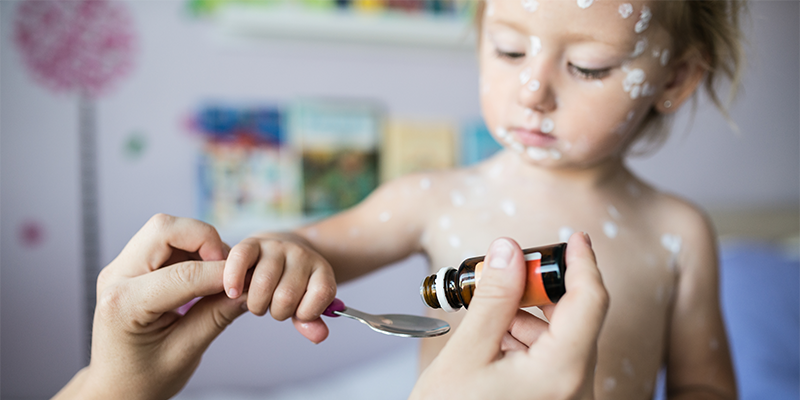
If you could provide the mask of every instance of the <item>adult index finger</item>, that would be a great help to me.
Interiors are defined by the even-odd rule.
[[[172,216],[164,214],[156,214],[138,231],[121,252],[109,266],[116,273],[128,277],[138,276],[157,269],[164,265],[176,249],[191,253],[197,253],[201,259],[209,261],[223,260],[226,256],[226,246],[213,226],[197,220]]]
[[[569,240],[567,248],[566,261],[568,266],[565,276],[566,292],[555,307],[550,320],[550,331],[557,341],[563,344],[566,350],[575,354],[587,354],[593,350],[609,306],[609,296],[603,284],[602,277],[596,263],[595,256],[587,236],[580,232],[572,235]]]
[[[460,357],[465,363],[480,364],[488,363],[496,357],[502,340],[518,310],[524,287],[526,275],[523,254],[518,244],[510,239],[502,238],[494,241],[491,245],[485,261],[479,284],[475,291],[466,316],[445,349],[449,347],[454,351],[463,352]],[[470,349],[466,353],[463,349]]]

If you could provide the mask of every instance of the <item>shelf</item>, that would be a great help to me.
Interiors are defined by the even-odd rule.
[[[416,46],[471,50],[475,48],[475,33],[469,18],[450,16],[412,15],[399,12],[369,14],[335,10],[309,10],[291,6],[256,7],[233,3],[221,8],[215,16],[215,21],[224,33],[234,36],[332,41],[358,43]]]

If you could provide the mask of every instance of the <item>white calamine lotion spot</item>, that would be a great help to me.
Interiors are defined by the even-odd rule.
[[[633,12],[633,6],[629,3],[625,3],[621,5],[620,5],[618,9],[619,14],[621,15],[623,19],[627,19]]]
[[[455,235],[451,235],[448,240],[451,247],[457,248],[461,246],[461,241],[459,237]]]
[[[445,215],[444,214],[441,218],[440,216],[439,224],[441,228],[446,230],[446,229],[450,228],[451,224],[451,220],[449,216]]]
[[[453,191],[452,193],[451,191],[451,201],[454,206],[459,207],[465,204],[466,200],[466,198],[461,193],[457,191]]]
[[[518,153],[522,153],[525,151],[525,147],[520,143],[512,141],[511,142],[510,141],[512,150]]]
[[[560,228],[558,233],[560,242],[567,242],[573,233],[575,232],[571,227],[567,226],[564,226]]]
[[[515,215],[516,211],[515,203],[510,200],[506,200],[501,203],[501,207],[504,212],[505,213],[510,216],[511,216]]]
[[[544,133],[549,133],[553,131],[554,127],[554,123],[552,119],[548,118],[544,118],[541,123],[540,130]]]
[[[660,62],[662,66],[666,66],[669,60],[670,54],[669,50],[667,49],[666,49],[661,53]]]
[[[538,8],[540,3],[536,0],[522,0],[522,6],[526,11],[531,12],[535,12]]]
[[[609,205],[607,209],[610,216],[611,215],[613,219],[619,220],[621,217],[621,215],[614,205]]]
[[[537,91],[540,87],[540,81],[535,79],[533,79],[528,83],[527,88],[532,92],[533,92]]]
[[[560,160],[562,156],[562,155],[560,151],[556,149],[551,149],[550,152],[550,157],[555,160]]]
[[[635,373],[633,366],[630,360],[626,358],[622,360],[622,370],[625,375],[629,377],[634,377]]]
[[[607,237],[612,238],[612,239],[616,237],[618,233],[618,227],[615,223],[610,221],[606,221],[603,225],[603,230]]]
[[[633,58],[637,57],[644,53],[648,46],[648,41],[646,37],[644,37],[637,41],[634,51],[631,55],[632,59]]]
[[[525,108],[523,111],[523,112],[527,118],[528,117],[532,116],[534,112],[533,110],[529,108]]]
[[[388,211],[383,211],[379,216],[379,220],[382,222],[386,222],[390,219],[391,219],[392,214]]]
[[[532,72],[531,68],[526,68],[520,73],[519,77],[521,84],[524,85],[530,80]]]
[[[679,253],[681,249],[682,241],[681,237],[677,235],[669,234],[662,234],[661,240],[662,246],[674,255]]]
[[[495,132],[497,137],[501,138],[502,139],[507,137],[508,135],[508,131],[503,127],[497,127]]]
[[[616,388],[617,384],[617,383],[616,379],[612,377],[607,377],[603,382],[603,386],[606,392],[607,391],[611,391]]]
[[[650,21],[652,17],[652,13],[648,6],[643,6],[640,14],[640,18],[637,22],[634,29],[636,33],[641,33],[648,28]]]
[[[429,178],[422,178],[419,183],[421,189],[426,190],[430,188],[431,186],[431,182]]]
[[[536,147],[528,147],[526,150],[528,157],[534,160],[541,160],[547,157],[548,155],[547,151],[543,149]]]
[[[540,52],[542,48],[542,44],[541,39],[537,36],[530,36],[530,41],[531,45],[530,54],[531,56],[535,56]]]
[[[592,5],[592,4],[594,0],[577,0],[577,3],[580,8],[585,9]]]

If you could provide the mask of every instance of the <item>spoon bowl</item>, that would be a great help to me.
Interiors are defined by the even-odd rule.
[[[335,299],[322,314],[331,317],[344,316],[356,320],[365,324],[375,331],[389,335],[404,337],[415,337],[419,338],[440,336],[449,332],[450,328],[449,324],[442,320],[420,316],[401,314],[390,314],[376,315],[370,314],[345,306],[343,302],[339,299]]]

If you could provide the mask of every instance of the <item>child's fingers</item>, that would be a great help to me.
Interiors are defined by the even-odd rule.
[[[326,339],[329,333],[328,328],[324,321],[320,318],[310,321],[302,321],[294,317],[292,319],[295,329],[305,337],[314,343],[317,344]]]
[[[260,255],[260,246],[258,241],[253,239],[246,239],[235,246],[228,252],[228,256],[225,263],[225,267],[223,277],[223,286],[228,297],[233,298],[239,297],[244,292],[244,286],[245,276],[249,268],[256,263]]]
[[[272,296],[269,310],[271,314],[276,320],[283,321],[294,315],[301,300],[308,286],[312,268],[310,264],[309,256],[306,253],[293,251],[289,254],[287,254],[284,269],[277,286]]]
[[[336,284],[334,275],[332,269],[324,260],[320,260],[314,266],[310,277],[308,281],[307,288],[301,299],[296,311],[295,316],[301,320],[306,321],[317,319],[331,303],[334,299],[336,294]]]
[[[260,316],[265,315],[271,304],[274,300],[275,292],[285,272],[286,257],[282,251],[268,251],[266,250],[262,252],[262,257],[256,266],[253,271],[248,293],[248,307],[251,313]]]

